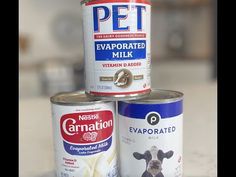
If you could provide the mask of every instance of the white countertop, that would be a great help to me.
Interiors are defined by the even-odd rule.
[[[193,85],[183,86],[180,91],[184,92],[184,170],[184,176],[189,177],[216,177],[217,153],[217,137],[216,133],[217,121],[217,107],[216,103],[217,97],[216,82],[212,83],[205,83],[201,85]],[[52,133],[51,110],[49,98],[43,97],[45,98],[24,99],[20,100],[19,135],[19,159],[20,157],[19,166],[19,171],[20,177],[54,177],[54,171],[53,173],[54,163],[53,152]]]

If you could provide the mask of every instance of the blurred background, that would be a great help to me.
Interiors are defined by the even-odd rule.
[[[65,0],[20,0],[19,22],[20,50],[19,66],[20,76],[20,99],[44,95],[48,96],[61,91],[71,91],[80,89],[84,87],[83,72],[83,49],[82,18],[80,4],[79,0],[70,0],[69,2]],[[176,85],[209,82],[216,79],[216,73],[215,68],[216,62],[214,40],[215,33],[214,18],[214,0],[152,0],[152,21],[151,25],[152,41],[151,49],[152,55],[152,77],[152,83],[153,87],[172,89]]]
[[[216,0],[152,0],[151,38],[152,70],[152,88],[172,89],[184,92],[185,96],[185,118],[184,127],[186,131],[184,135],[186,148],[184,152],[186,155],[185,165],[186,169],[185,174],[189,176],[216,176],[216,110],[217,74],[216,67],[217,63],[216,52]],[[32,154],[29,154],[30,149],[36,148],[33,142],[37,143],[37,149],[40,141],[33,140],[37,135],[32,133],[39,127],[42,132],[40,136],[44,136],[40,143],[51,142],[51,125],[45,125],[42,120],[50,119],[50,109],[49,96],[61,91],[72,91],[84,88],[83,47],[82,18],[80,0],[19,0],[19,74],[20,126],[20,143],[21,161],[20,175],[23,177],[44,177],[28,166],[32,164]],[[51,152],[51,145],[44,146],[37,150],[45,154],[45,147],[49,148],[47,157],[39,157],[45,159],[52,157]],[[51,159],[41,165],[38,163],[40,169],[47,169],[51,168]],[[45,175],[51,173],[45,171]]]

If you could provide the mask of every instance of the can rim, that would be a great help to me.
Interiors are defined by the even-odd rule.
[[[86,95],[84,90],[79,90],[81,91],[67,92],[60,92],[50,97],[50,102],[54,104],[67,106],[78,105],[89,105],[101,103],[106,103],[111,102],[113,101],[105,100],[99,100],[91,98]]]
[[[182,92],[172,90],[156,89],[152,89],[152,90],[148,96],[140,99],[134,100],[125,100],[120,102],[124,102],[127,103],[142,104],[159,104],[170,103],[182,100],[184,95]]]
[[[136,94],[129,94],[125,95],[127,94],[116,95],[108,96],[104,95],[100,96],[92,94],[88,92],[85,92],[85,93],[88,97],[100,100],[116,101],[136,100],[139,99],[146,97],[150,94],[151,90],[152,89],[148,89],[147,91],[142,94],[134,93]]]
[[[80,4],[82,5],[86,3],[92,1],[90,0],[81,0]]]

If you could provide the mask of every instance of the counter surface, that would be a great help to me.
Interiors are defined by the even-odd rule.
[[[217,107],[216,103],[217,97],[216,82],[199,85],[184,86],[181,90],[184,94],[184,174],[185,177],[216,177],[217,155],[217,131]],[[49,98],[43,97],[42,98],[28,99],[20,100],[19,135],[19,171],[20,177],[53,177],[55,176],[53,171],[54,167],[53,146],[52,137],[52,131],[51,110]]]

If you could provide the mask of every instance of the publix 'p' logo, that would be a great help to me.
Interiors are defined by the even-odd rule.
[[[159,122],[161,117],[159,113],[155,112],[149,112],[146,116],[145,118],[150,125],[157,125]]]

